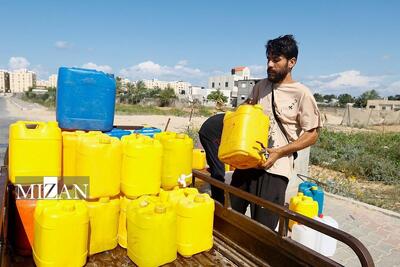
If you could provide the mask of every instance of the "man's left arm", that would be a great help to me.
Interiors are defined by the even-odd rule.
[[[312,145],[316,143],[319,135],[319,128],[315,128],[310,130],[306,131],[296,140],[291,143],[281,147],[275,148],[267,148],[266,150],[269,154],[267,159],[260,167],[268,169],[280,158],[286,156],[290,155],[297,151],[301,150]]]

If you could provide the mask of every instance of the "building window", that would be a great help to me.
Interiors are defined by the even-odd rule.
[[[225,82],[225,87],[228,87],[228,82]]]
[[[215,83],[213,81],[212,83],[212,88],[216,87],[215,86]]]
[[[369,108],[371,109],[375,109],[375,105],[370,105]]]
[[[386,110],[386,106],[382,106],[382,110]]]

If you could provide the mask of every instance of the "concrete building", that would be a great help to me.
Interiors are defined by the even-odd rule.
[[[262,79],[249,79],[247,80],[240,80],[237,82],[238,86],[238,92],[237,99],[235,105],[236,106],[240,105],[241,104],[247,99],[251,92],[255,84],[261,80]]]
[[[50,87],[49,81],[45,80],[37,80],[36,83],[36,87],[39,88],[46,88]]]
[[[396,111],[400,110],[400,100],[390,100],[385,99],[381,100],[368,100],[367,103],[367,109],[382,110],[392,110]]]
[[[230,103],[234,104],[236,101],[237,96],[238,98],[238,87],[237,82],[240,80],[246,80],[250,79],[250,69],[247,67],[236,67],[231,69],[231,74],[229,75],[214,76],[209,78],[208,81],[208,88],[213,89],[228,90],[231,92],[230,95],[231,102]]]
[[[36,75],[34,72],[30,71],[23,69],[25,70],[18,70],[10,73],[10,89],[12,93],[19,93],[23,92],[28,91],[29,87],[33,87],[36,86]]]
[[[57,88],[58,75],[57,74],[53,74],[49,76],[48,83],[49,87]]]
[[[0,70],[0,92],[9,92],[10,90],[10,85],[9,72],[5,70]]]
[[[187,82],[181,81],[162,81],[155,79],[151,79],[153,80],[142,80],[147,88],[152,89],[157,87],[163,90],[169,87],[173,89],[174,89],[175,93],[178,97],[182,97],[187,95],[191,86],[191,84]]]

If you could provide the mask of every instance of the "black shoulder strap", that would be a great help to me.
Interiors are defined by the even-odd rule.
[[[274,86],[272,83],[271,88],[272,96],[272,100],[271,102],[273,114],[278,125],[281,131],[285,137],[289,145],[290,142],[291,143],[288,137],[288,133],[287,132],[283,126],[281,121],[278,116],[275,109],[274,91]],[[298,154],[299,153],[295,152],[293,154],[295,160],[297,158]]]

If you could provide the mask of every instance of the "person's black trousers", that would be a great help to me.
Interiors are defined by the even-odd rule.
[[[235,169],[232,178],[231,185],[269,201],[279,205],[283,206],[285,201],[285,193],[288,183],[288,178],[282,176],[269,173],[262,169],[249,169],[243,170]],[[251,204],[251,218],[265,225],[274,231],[279,219],[278,215],[267,210],[255,204]],[[233,209],[243,214],[244,215],[249,204],[249,202],[231,194],[231,205]]]
[[[217,139],[211,140],[207,137],[201,133],[199,133],[199,138],[202,145],[205,151],[207,164],[209,165],[209,170],[211,177],[212,177],[224,183],[225,172],[225,168],[224,164],[218,158],[218,151],[220,140]],[[218,201],[223,204],[224,202],[224,194],[223,190],[211,185],[211,192],[212,198]]]

